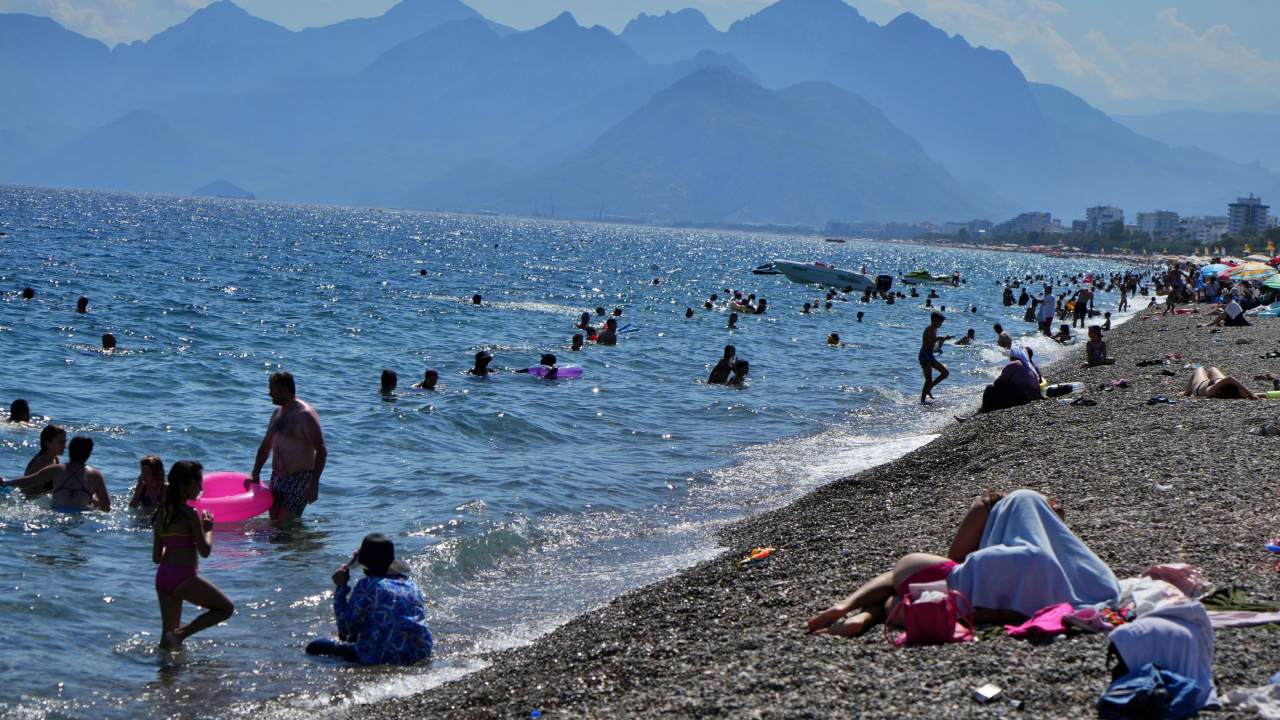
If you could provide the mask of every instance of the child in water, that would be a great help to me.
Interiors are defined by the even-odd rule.
[[[165,500],[153,517],[153,562],[157,564],[155,585],[161,612],[162,628],[160,646],[161,650],[177,650],[190,636],[229,619],[234,614],[234,605],[216,586],[198,575],[199,557],[209,557],[212,544],[212,517],[206,512],[198,513],[186,503],[198,498],[202,491],[202,465],[193,461],[178,461],[171,467]],[[182,608],[185,601],[203,607],[207,610],[185,626],[181,625]]]
[[[128,504],[130,508],[154,509],[164,502],[166,489],[164,464],[158,455],[148,455],[140,460],[140,474],[136,485]]]
[[[384,535],[375,533],[366,536],[349,563],[341,566],[332,577],[335,586],[334,609],[338,630],[338,639],[325,638],[312,641],[306,648],[307,654],[338,657],[347,661],[370,665],[387,663],[411,665],[431,656],[433,639],[426,620],[424,596],[410,577],[410,568],[395,559],[394,543]],[[353,591],[349,588],[350,564],[358,564],[364,568],[365,577],[360,580]]]

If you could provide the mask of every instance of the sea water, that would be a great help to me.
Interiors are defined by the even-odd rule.
[[[991,325],[999,321],[1017,336],[1031,331],[1019,307],[1000,306],[1003,278],[1123,270],[1113,262],[773,235],[0,187],[0,399],[27,398],[38,421],[29,426],[0,423],[0,475],[19,475],[38,447],[39,427],[50,420],[96,442],[91,464],[104,472],[114,502],[112,513],[61,514],[12,492],[0,495],[0,712],[17,717],[311,717],[431,687],[482,666],[486,652],[523,645],[580,612],[720,552],[712,534],[722,524],[920,446],[956,413],[970,411],[1000,362]],[[271,411],[266,378],[280,369],[295,374],[299,395],[318,410],[330,451],[318,501],[294,527],[274,528],[262,519],[216,528],[213,554],[199,569],[237,604],[233,620],[195,637],[177,657],[155,651],[159,629],[148,517],[125,507],[143,455],[199,460],[207,470],[249,471]],[[427,595],[437,658],[416,668],[358,668],[303,655],[307,640],[333,633],[331,574],[371,531],[389,534]],[[932,408],[920,408],[917,351],[928,314],[923,297],[862,305],[854,295],[804,316],[799,309],[825,292],[750,270],[772,258],[818,260],[895,276],[921,267],[966,278],[962,287],[938,286],[951,334],[975,328],[979,342],[938,356],[953,372]],[[623,308],[618,346],[567,350],[581,311]],[[704,379],[728,342],[751,364],[747,388],[706,385]],[[584,369],[582,379],[546,381],[507,371],[536,364],[543,351]],[[737,331],[727,330],[726,287],[768,298],[768,314],[740,317]],[[496,377],[478,380],[464,373],[479,349],[495,354]],[[400,387],[392,398],[377,392],[382,368],[398,372]],[[428,367],[441,373],[435,393],[410,389]],[[1041,358],[1083,350],[1035,340]],[[120,340],[113,355],[97,349],[106,331]],[[89,314],[72,312],[78,296],[90,297]],[[1118,296],[1101,293],[1098,306],[1111,310]],[[713,291],[721,297],[712,312],[701,305]],[[847,345],[827,346],[832,331]]]

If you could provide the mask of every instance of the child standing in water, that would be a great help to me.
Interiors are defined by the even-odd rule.
[[[164,502],[165,496],[165,473],[163,463],[160,457],[155,455],[148,455],[140,460],[140,473],[137,484],[128,503],[130,508],[154,509]]]
[[[176,650],[192,635],[229,619],[234,612],[234,605],[215,585],[198,575],[198,558],[210,556],[212,541],[212,518],[207,512],[199,513],[187,505],[187,501],[197,499],[202,491],[202,465],[193,461],[179,461],[171,468],[164,502],[153,517],[153,562],[157,564],[155,585],[161,612],[162,630],[160,646],[161,650]],[[185,601],[203,607],[207,610],[185,626],[181,624],[182,606]]]
[[[350,576],[349,564],[342,565],[331,577],[335,585],[334,607],[339,639],[317,639],[307,645],[306,652],[312,655],[335,656],[348,661],[371,665],[388,663],[411,665],[431,656],[433,639],[427,624],[423,594],[409,576],[411,569],[395,558],[394,543],[384,535],[375,533],[366,536],[350,562],[363,566],[365,574],[353,591],[348,587]]]

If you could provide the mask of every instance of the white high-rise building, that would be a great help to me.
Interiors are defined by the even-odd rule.
[[[1159,210],[1151,212],[1141,212],[1137,214],[1137,230],[1149,234],[1152,238],[1163,237],[1170,237],[1176,233],[1180,221],[1177,212]]]
[[[1116,222],[1124,224],[1124,211],[1120,208],[1112,206],[1095,206],[1086,209],[1086,233],[1101,234],[1108,232]]]
[[[1228,231],[1230,235],[1238,237],[1249,232],[1259,233],[1269,228],[1269,206],[1262,204],[1261,198],[1256,197],[1251,194],[1248,198],[1241,197],[1234,203],[1228,204]]]

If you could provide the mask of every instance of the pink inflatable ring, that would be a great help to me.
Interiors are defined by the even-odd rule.
[[[214,472],[203,475],[203,492],[199,498],[187,503],[198,511],[209,511],[215,523],[233,523],[243,521],[266,512],[270,509],[273,503],[273,496],[269,489],[261,485],[251,485],[249,490],[245,490],[245,481],[249,479],[248,475],[235,472]]]

